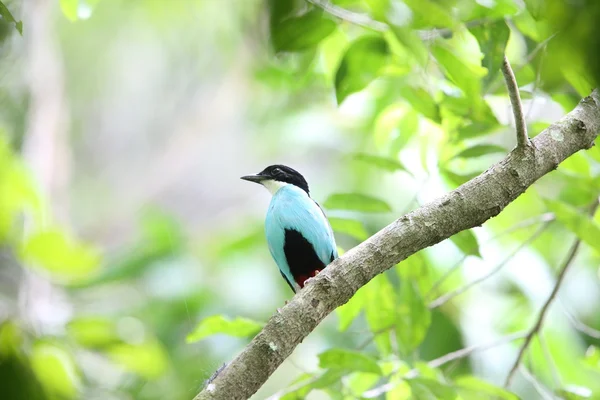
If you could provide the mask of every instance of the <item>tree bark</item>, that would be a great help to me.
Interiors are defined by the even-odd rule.
[[[258,390],[275,370],[292,352],[299,343],[331,312],[348,301],[356,291],[377,275],[422,249],[440,242],[461,231],[478,226],[498,214],[537,180],[558,167],[559,163],[578,151],[592,147],[600,131],[600,94],[597,88],[591,95],[583,99],[575,109],[534,138],[529,146],[516,148],[502,160],[480,175],[440,198],[401,217],[335,261],[319,274],[278,313],[272,316],[263,329],[232,362],[228,365],[196,396],[194,400],[217,399],[247,399]]]

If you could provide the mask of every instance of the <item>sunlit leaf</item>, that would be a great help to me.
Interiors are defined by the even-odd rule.
[[[387,212],[391,211],[391,207],[384,201],[374,197],[357,193],[346,193],[342,194],[333,194],[329,196],[323,204],[325,208],[343,210],[349,210],[367,212]]]
[[[328,17],[320,8],[315,8],[302,15],[287,18],[271,26],[271,39],[274,49],[279,52],[307,50],[315,46],[322,40],[333,32],[336,28],[336,23]]]
[[[571,385],[567,387],[559,389],[555,392],[561,399],[566,400],[580,400],[595,399],[598,397],[593,395],[595,394],[589,388],[578,386]]]
[[[413,279],[402,279],[401,283],[399,299],[397,307],[398,318],[396,326],[396,334],[399,346],[403,354],[410,354],[423,340],[431,323],[431,313],[418,290],[417,285]]]
[[[99,265],[101,257],[100,251],[91,245],[79,242],[74,238],[59,230],[55,229],[38,232],[27,238],[21,250],[21,256],[24,261],[44,269],[60,278],[70,280],[78,280],[84,278],[96,270]]]
[[[2,1],[0,1],[0,16],[5,20],[15,25],[15,29],[22,35],[23,24],[22,21],[17,21],[14,17],[10,11]]]
[[[417,399],[430,400],[453,400],[457,398],[457,392],[451,387],[432,379],[424,378],[414,378],[406,380],[410,386],[412,393],[412,398]]]
[[[236,337],[247,337],[252,336],[262,329],[263,324],[249,319],[238,317],[232,320],[220,315],[215,315],[206,318],[198,324],[196,328],[187,336],[186,341],[189,343],[195,342],[216,334],[223,334]]]
[[[335,79],[336,97],[339,105],[349,95],[363,89],[370,83],[379,76],[381,69],[387,64],[389,56],[389,50],[387,42],[380,36],[364,36],[355,40],[346,51],[338,68]]]
[[[139,375],[147,379],[154,379],[160,376],[166,371],[168,363],[168,355],[162,345],[155,340],[148,340],[140,344],[129,344],[123,343],[114,345],[106,350],[111,359],[122,366],[126,369]]]
[[[329,221],[334,231],[334,232],[343,233],[353,237],[361,241],[365,240],[369,236],[365,229],[363,225],[360,221],[349,219],[333,217],[328,217]]]
[[[476,236],[469,230],[464,230],[452,236],[450,239],[465,255],[471,255],[481,257],[479,250],[479,247]]]
[[[78,4],[79,0],[60,0],[60,6],[63,13],[68,19],[72,21],[76,21],[78,18],[78,13],[77,15],[78,8]]]
[[[374,166],[387,171],[394,172],[400,170],[407,171],[403,164],[399,161],[395,159],[379,156],[362,153],[359,153],[354,156],[355,160],[363,162]]]
[[[79,344],[82,346],[92,348],[101,348],[115,343],[119,341],[116,327],[114,322],[108,318],[96,317],[84,317],[80,318],[77,318],[69,322],[67,326],[67,331],[72,338]]]
[[[600,226],[587,215],[572,207],[564,203],[554,200],[546,200],[545,202],[549,210],[555,213],[557,220],[574,233],[584,242],[597,251],[600,252],[600,230]]]
[[[497,21],[489,22],[485,24],[473,27],[469,29],[478,41],[481,51],[484,55],[482,62],[482,66],[488,69],[487,76],[484,77],[483,82],[484,87],[487,87],[499,74],[510,32],[509,28],[505,21],[502,19]]]
[[[476,145],[466,149],[460,152],[451,158],[472,158],[497,153],[506,153],[507,151],[506,149],[500,146],[496,145]]]
[[[344,349],[331,349],[324,352],[319,355],[319,365],[321,368],[340,369],[351,371],[355,371],[368,372],[377,374],[381,374],[381,370],[375,359],[372,358],[363,353]]]
[[[79,392],[81,385],[81,379],[75,361],[70,353],[63,347],[57,344],[42,342],[37,342],[33,348],[30,357],[31,366],[37,378],[48,393],[50,393],[58,398],[67,399],[73,399],[78,397]]]
[[[509,392],[502,388],[493,385],[473,376],[463,376],[455,380],[455,387],[462,398],[467,399],[512,400],[519,400],[518,396]]]

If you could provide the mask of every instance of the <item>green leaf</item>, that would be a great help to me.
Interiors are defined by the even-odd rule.
[[[408,86],[403,86],[400,90],[399,95],[411,105],[415,111],[417,111],[422,115],[437,123],[441,123],[441,119],[439,107],[426,89]]]
[[[140,344],[130,344],[122,343],[111,346],[106,352],[112,360],[122,366],[126,369],[139,375],[147,379],[155,379],[162,375],[167,370],[168,364],[168,354],[161,344],[155,340],[147,340]]]
[[[415,30],[405,27],[392,26],[392,31],[397,40],[402,44],[421,66],[426,66],[429,59],[429,51]]]
[[[419,130],[419,116],[414,112],[407,112],[400,120],[397,127],[398,133],[397,137],[395,138],[390,146],[390,153],[397,155],[404,147],[408,142]]]
[[[410,354],[413,350],[419,346],[425,337],[431,323],[431,312],[421,296],[414,279],[401,279],[400,296],[397,307],[398,319],[396,325],[396,334],[400,350],[404,354]]]
[[[102,348],[120,341],[115,324],[114,322],[106,318],[98,317],[84,317],[71,320],[67,326],[67,332],[79,345],[90,348]]]
[[[437,2],[429,0],[402,0],[413,12],[412,18],[413,18],[411,26],[414,28],[426,28],[431,27],[435,28],[442,27],[452,28],[458,23],[452,16],[451,12]]]
[[[600,225],[593,221],[589,216],[570,206],[561,202],[553,200],[546,200],[545,202],[549,210],[555,213],[557,220],[570,230],[577,235],[577,237],[600,253]]]
[[[339,325],[338,329],[341,331],[344,331],[348,329],[354,320],[360,313],[363,309],[365,305],[366,297],[366,291],[362,287],[355,294],[347,303],[337,308],[336,312],[338,316],[339,320]]]
[[[562,73],[565,78],[582,98],[588,96],[596,86],[593,78],[586,66],[574,61],[568,65],[561,66]]]
[[[334,21],[324,17],[323,9],[315,8],[310,11],[300,16],[288,18],[272,25],[271,30],[271,41],[276,52],[290,52],[307,50],[315,46],[334,31],[337,25]]]
[[[360,221],[349,219],[333,217],[328,217],[329,221],[332,227],[335,232],[343,233],[353,237],[360,241],[363,241],[368,238],[368,234],[365,229],[363,225]]]
[[[524,0],[525,2],[526,7],[528,11],[534,19],[538,20],[542,18],[545,13],[546,1],[547,0]]]
[[[477,240],[474,234],[469,230],[464,230],[452,236],[450,239],[465,255],[471,255],[481,257]]]
[[[342,194],[333,194],[329,196],[323,204],[325,208],[332,209],[357,211],[366,212],[387,212],[391,211],[391,207],[384,201],[374,197],[357,193],[346,193]]]
[[[10,11],[2,1],[0,1],[0,16],[7,21],[7,22],[12,23],[15,25],[15,29],[22,35],[22,30],[23,26],[22,21],[17,21],[14,17]]]
[[[412,397],[410,398],[421,400],[453,400],[457,398],[457,393],[453,388],[432,379],[424,378],[415,378],[406,380],[410,386],[412,393]]]
[[[249,337],[254,335],[262,329],[263,324],[249,319],[238,317],[232,320],[220,315],[215,315],[206,318],[198,324],[198,326],[186,337],[186,341],[189,343],[197,342],[207,337],[217,334],[223,334],[235,337]]]
[[[75,361],[69,352],[64,348],[56,344],[44,342],[38,342],[34,345],[29,358],[33,371],[42,385],[48,393],[53,395],[53,398],[68,399],[74,399],[78,397],[80,386],[81,388],[81,379]]]
[[[454,82],[463,92],[468,99],[475,114],[481,114],[483,106],[483,100],[481,94],[481,78],[487,74],[487,69],[481,66],[481,56],[476,39],[467,31],[461,31],[454,35],[453,39],[437,41],[430,49],[448,78]]]
[[[483,86],[488,87],[495,79],[500,72],[510,32],[509,28],[505,21],[503,19],[487,23],[469,29],[478,41],[481,51],[484,55],[482,62],[482,66],[487,68],[488,72],[483,81]]]
[[[160,261],[170,258],[178,254],[182,248],[184,243],[183,234],[177,220],[170,215],[156,208],[147,208],[142,211],[140,226],[142,236],[136,244],[122,253],[118,253],[107,263],[109,267],[103,268],[100,274],[78,285],[78,287],[83,287],[136,277],[140,275]]]
[[[379,168],[385,170],[392,172],[400,170],[407,171],[403,164],[398,161],[398,160],[390,158],[380,156],[372,155],[361,153],[357,153],[354,157],[355,160],[367,163]]]
[[[599,398],[593,395],[595,394],[588,388],[570,385],[569,387],[556,390],[556,394],[563,400],[579,400],[595,399]]]
[[[496,145],[475,145],[475,146],[468,148],[464,150],[452,157],[452,159],[459,158],[473,158],[496,153],[506,153],[507,151],[506,149],[500,146]]]
[[[341,104],[346,97],[367,87],[369,83],[378,78],[381,70],[387,64],[390,52],[387,42],[380,36],[364,36],[354,40],[346,51],[338,68],[335,79],[336,96],[338,104]]]
[[[78,13],[77,15],[78,7],[78,1],[80,0],[60,0],[60,6],[63,13],[68,19],[72,21],[76,21],[78,18]]]
[[[475,122],[464,126],[458,129],[458,139],[467,139],[485,135],[489,134],[500,126],[498,122]]]
[[[462,399],[500,400],[519,400],[518,396],[502,388],[493,385],[473,376],[464,376],[455,380],[455,387]]]
[[[56,275],[57,278],[76,281],[85,278],[96,270],[100,264],[101,256],[100,251],[93,246],[80,242],[58,230],[54,229],[36,233],[27,238],[23,245],[20,253],[23,260]]]
[[[319,367],[326,369],[342,369],[348,371],[356,371],[373,373],[377,374],[381,374],[381,370],[376,360],[360,352],[343,349],[331,349],[324,352],[319,355]]]
[[[385,274],[380,274],[365,286],[365,314],[366,320],[370,328],[374,335],[374,341],[379,351],[384,355],[389,355],[392,350],[390,336],[390,332],[394,327],[397,320],[397,300],[392,286]]]

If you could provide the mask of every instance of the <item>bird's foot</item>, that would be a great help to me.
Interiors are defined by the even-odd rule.
[[[314,274],[314,276],[308,278],[304,281],[303,285],[305,286],[321,272],[320,270],[316,270]]]

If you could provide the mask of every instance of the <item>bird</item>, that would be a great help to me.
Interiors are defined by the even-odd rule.
[[[307,181],[299,172],[288,166],[277,164],[267,167],[257,174],[242,176],[241,179],[260,184],[268,190],[272,196],[265,219],[265,231],[269,249],[272,256],[277,265],[282,276],[290,287],[295,293],[305,286],[308,282],[339,256],[332,228],[323,210],[317,202],[311,198]]]

